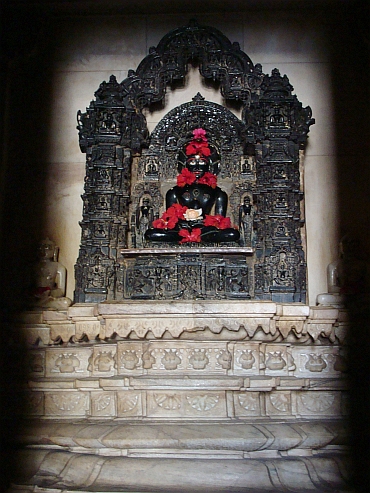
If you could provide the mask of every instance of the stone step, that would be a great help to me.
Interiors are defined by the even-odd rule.
[[[23,446],[70,451],[108,456],[131,456],[142,457],[149,456],[174,457],[221,457],[229,458],[299,456],[311,456],[320,451],[330,451],[341,448],[346,445],[345,427],[342,421],[334,420],[315,422],[307,420],[300,420],[289,423],[271,420],[262,420],[250,424],[243,422],[181,422],[174,423],[125,421],[109,420],[105,421],[83,420],[73,422],[59,421],[36,420],[25,423],[22,434],[19,439]]]
[[[19,462],[22,466],[19,477],[18,486],[14,486],[9,493],[54,493],[63,492],[73,493],[78,491],[93,492],[118,492],[205,493],[269,493],[283,492],[322,493],[326,492],[339,493],[347,491],[346,481],[343,475],[347,464],[337,456],[327,456],[276,459],[215,459],[201,460],[197,459],[122,457],[105,457],[61,451],[39,450],[23,450],[19,456]]]

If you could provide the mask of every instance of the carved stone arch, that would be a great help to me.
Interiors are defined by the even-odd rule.
[[[157,156],[159,164],[159,177],[163,179],[174,179],[181,168],[181,156],[185,144],[192,139],[192,130],[199,127],[206,130],[209,143],[215,155],[213,161],[214,167],[212,171],[222,178],[226,177],[239,179],[241,170],[240,165],[241,157],[244,151],[245,129],[244,123],[240,120],[228,109],[218,104],[206,100],[198,93],[192,101],[180,105],[172,110],[162,118],[150,135],[150,156]]]
[[[245,104],[250,100],[251,94],[262,81],[260,66],[254,66],[251,60],[241,49],[237,42],[232,43],[226,36],[216,29],[208,26],[201,26],[193,19],[187,26],[176,29],[170,32],[162,38],[157,47],[151,47],[148,54],[139,65],[136,74],[143,82],[142,88],[147,104],[163,100],[167,84],[177,80],[183,80],[187,73],[189,62],[197,62],[199,66],[199,71],[204,78],[220,82],[220,89],[224,99],[239,100]]]

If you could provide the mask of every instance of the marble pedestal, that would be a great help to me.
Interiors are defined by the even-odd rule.
[[[333,308],[268,302],[229,301],[214,302],[133,302],[72,305],[67,311],[29,312],[21,316],[20,330],[30,346],[27,368],[29,376],[26,392],[28,406],[20,441],[20,460],[25,466],[14,491],[89,491],[234,492],[303,491],[346,491],[346,396],[345,311]]]

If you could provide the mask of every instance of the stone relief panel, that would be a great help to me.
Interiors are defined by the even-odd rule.
[[[339,353],[339,348],[323,347],[312,347],[300,348],[296,347],[292,349],[292,353],[297,364],[297,371],[294,373],[298,376],[315,377],[319,375],[324,377],[337,377],[346,371],[346,359],[344,355]]]
[[[87,392],[75,391],[61,391],[57,392],[47,392],[45,395],[45,414],[48,416],[59,416],[63,417],[70,416],[85,416],[89,413],[90,403],[89,395]]]
[[[116,348],[115,345],[100,345],[95,347],[94,345],[92,354],[89,359],[88,369],[91,373],[92,376],[108,376],[115,375],[117,371]]]
[[[278,374],[289,374],[289,372],[293,372],[297,369],[289,346],[273,345],[266,345],[265,350],[265,374],[269,374],[273,375]]]
[[[147,412],[148,417],[189,418],[206,419],[212,417],[227,417],[226,402],[226,396],[224,391],[210,391],[204,392],[190,391],[186,392],[182,391],[147,391]]]
[[[125,418],[140,417],[145,415],[143,408],[143,401],[142,392],[134,391],[117,391],[117,416],[121,418]]]
[[[200,375],[204,374],[215,375],[230,375],[245,376],[264,375],[274,377],[292,376],[299,378],[313,378],[317,379],[345,377],[347,369],[347,358],[344,349],[337,346],[306,346],[287,344],[269,344],[252,342],[202,341],[120,341],[110,344],[87,346],[48,347],[43,350],[37,349],[31,350],[25,366],[30,378],[40,378],[44,376],[55,379],[93,377],[105,378],[120,375],[124,376],[178,374]]]
[[[239,390],[225,390],[228,385],[215,385],[211,389],[210,380],[201,388],[177,389],[175,381],[171,387],[166,379],[162,383],[152,380],[143,385],[147,388],[132,390],[133,381],[130,386],[121,385],[121,390],[107,390],[97,386],[90,391],[71,388],[56,388],[43,391],[32,391],[28,393],[26,401],[22,400],[29,407],[20,406],[20,412],[32,416],[61,417],[91,417],[130,419],[147,417],[153,419],[171,419],[246,418],[250,419],[268,416],[272,418],[289,417],[295,418],[306,417],[317,420],[348,415],[348,396],[346,392],[335,390],[317,390],[316,386],[302,386],[302,390],[287,390],[276,386],[259,391],[254,387],[243,388],[239,385]],[[259,385],[264,386],[260,379]]]
[[[116,397],[115,392],[110,392],[104,391],[106,392],[91,392],[91,416],[111,417],[116,416]]]
[[[90,375],[88,370],[89,360],[92,352],[92,348],[77,348],[68,347],[64,348],[54,348],[46,351],[46,377],[65,376],[85,377]]]
[[[341,396],[340,392],[332,391],[325,391],[307,392],[303,391],[297,393],[297,413],[303,416],[316,416],[320,415],[333,416],[338,416],[341,412],[340,406]]]
[[[260,344],[255,343],[245,344],[239,343],[241,344],[235,344],[234,348],[233,369],[236,374],[259,374],[261,368],[264,360],[263,354],[261,354]]]
[[[292,399],[291,392],[285,391],[273,391],[265,394],[265,398],[266,414],[269,416],[285,416],[292,415]]]
[[[234,402],[235,416],[238,417],[257,416],[261,416],[261,405],[260,392],[255,392],[246,391],[242,392],[234,392]]]
[[[33,351],[28,353],[28,372],[31,377],[44,377],[45,375],[45,351]]]

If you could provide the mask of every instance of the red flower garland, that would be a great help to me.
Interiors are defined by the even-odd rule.
[[[198,183],[207,185],[214,189],[217,187],[217,178],[214,174],[206,171],[202,177],[198,179]]]
[[[154,228],[161,229],[174,229],[177,224],[179,219],[184,217],[184,214],[188,208],[186,206],[182,206],[176,203],[171,206],[162,214],[161,218],[154,220],[152,224]]]
[[[206,215],[205,218],[204,222],[204,226],[213,226],[221,230],[231,228],[231,222],[229,217],[225,217],[221,215],[213,215],[215,216],[210,215]]]
[[[181,172],[177,177],[177,185],[182,188],[186,185],[190,185],[196,181],[196,177],[194,173],[193,173],[187,168],[183,168]]]
[[[181,172],[177,177],[177,185],[182,188],[186,185],[190,185],[197,181],[197,183],[207,185],[214,189],[217,187],[217,177],[213,173],[209,172],[205,172],[201,178],[197,179],[195,174],[187,168],[183,168]]]
[[[189,242],[201,243],[201,228],[195,228],[190,231],[186,229],[180,229],[179,234],[182,238],[179,243],[181,244]]]

